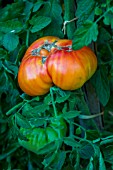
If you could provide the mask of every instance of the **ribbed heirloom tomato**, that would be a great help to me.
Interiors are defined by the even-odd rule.
[[[78,50],[73,50],[70,48],[62,48],[53,52],[47,59],[46,63],[48,72],[54,84],[64,90],[74,90],[79,88],[82,87],[85,82],[93,75],[96,70],[97,66],[97,59],[94,53],[90,48],[85,46],[85,47],[82,48]]]
[[[59,38],[58,37],[50,36],[46,36],[35,41],[27,50],[23,58],[19,68],[18,75],[18,82],[21,89],[27,94],[31,96],[42,95],[46,94],[49,90],[53,83],[52,84],[52,80],[48,73],[45,59],[49,54],[51,50],[52,47],[57,40],[59,40]]]
[[[62,39],[57,38],[59,37],[50,36],[46,36],[35,41],[27,50],[21,62],[18,74],[18,82],[21,89],[26,93],[31,96],[42,95],[47,93],[53,84],[59,87],[64,90],[75,90],[83,86],[84,83],[89,79],[90,79],[96,70],[97,66],[97,59],[94,53],[90,48],[85,46],[82,48],[78,50],[73,50],[72,47],[72,40]]]
[[[18,75],[18,82],[21,89],[27,94],[31,96],[42,95],[46,94],[49,90],[50,88],[53,84],[53,82],[49,74],[48,73],[46,62],[46,58],[52,53],[58,49],[66,47],[71,47],[72,45],[72,41],[70,40],[61,40],[57,37],[51,36],[48,36],[41,38],[32,43],[28,49],[27,50],[23,58],[19,68]]]
[[[48,126],[44,128],[45,127],[31,128],[30,129],[20,128],[20,130],[21,134],[26,137],[27,140],[19,139],[18,140],[20,144],[20,145],[29,150],[38,154],[40,153],[40,149],[41,149],[47,145],[48,144],[56,140],[58,140],[66,136],[67,128],[67,126],[65,120],[61,117],[56,118],[54,117],[50,124]],[[52,148],[49,148],[49,152],[51,149]]]

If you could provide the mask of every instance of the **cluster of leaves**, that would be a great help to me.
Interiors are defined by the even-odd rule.
[[[53,169],[64,170],[68,169],[73,170],[84,169],[89,170],[98,169],[100,170],[113,169],[113,132],[112,128],[113,112],[113,60],[113,4],[112,0],[63,0],[15,0],[10,4],[4,4],[4,1],[0,1],[0,82],[0,154],[0,167],[5,170],[20,169],[27,169],[31,170],[40,169]],[[49,94],[39,97],[29,97],[20,90],[17,80],[18,69],[22,58],[28,46],[35,40],[46,35],[52,35],[73,40],[73,49],[78,49],[85,45],[89,45],[96,52],[98,59],[98,68],[94,76],[87,82],[83,88],[75,91],[64,91],[54,86]],[[55,108],[57,112],[62,112],[62,115],[66,122],[68,127],[67,136],[63,139],[63,143],[62,147],[49,153],[49,146],[45,147],[43,151],[48,151],[47,155],[38,155],[27,150],[20,146],[18,142],[18,138],[22,138],[18,128],[22,127],[26,128],[43,126],[51,116],[55,115]],[[63,22],[71,20],[76,17],[78,17],[76,21],[68,23],[65,28],[65,36],[62,29],[63,27]],[[102,116],[104,112],[104,117]]]

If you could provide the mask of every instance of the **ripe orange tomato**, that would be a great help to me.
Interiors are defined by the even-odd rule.
[[[47,68],[45,63],[46,63],[45,59],[49,54],[52,47],[52,43],[54,46],[54,43],[60,38],[52,36],[47,36],[37,40],[33,43],[31,45],[27,50],[23,58],[19,68],[18,75],[18,82],[21,89],[27,94],[31,96],[42,95],[47,93],[52,85],[53,85],[52,80],[48,73]]]
[[[74,90],[79,88],[82,87],[85,82],[93,75],[96,70],[97,66],[97,59],[95,55],[91,49],[85,46],[81,49],[76,51],[71,49],[63,49],[54,51],[47,59],[46,63],[48,72],[54,84],[64,90]]]

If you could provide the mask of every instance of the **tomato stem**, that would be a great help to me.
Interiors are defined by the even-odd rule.
[[[22,102],[18,104],[12,108],[7,112],[6,111],[6,115],[8,115],[12,114],[12,112],[19,108],[23,105],[23,102]]]
[[[50,89],[50,93],[52,102],[54,113],[55,117],[57,117],[57,112],[54,100],[52,86]]]
[[[27,30],[26,41],[26,45],[28,48],[29,44],[29,30]]]
[[[70,122],[69,131],[69,135],[72,136],[73,136],[74,132],[74,125],[73,124],[74,120],[73,118]]]

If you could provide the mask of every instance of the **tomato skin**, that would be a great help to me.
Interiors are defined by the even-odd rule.
[[[22,61],[21,65],[20,66],[18,74],[18,82],[21,89],[27,94],[31,96],[43,95],[47,93],[52,85],[53,85],[52,80],[48,74],[46,64],[42,62],[42,57],[34,56],[35,57],[30,57]]]
[[[21,89],[27,94],[31,96],[43,95],[47,93],[52,85],[53,85],[52,80],[48,74],[47,70],[46,65],[42,60],[43,60],[43,57],[48,57],[48,56],[50,52],[49,50],[48,52],[49,44],[51,48],[51,44],[53,43],[60,39],[57,37],[51,36],[47,36],[39,39],[32,43],[28,49],[27,50],[23,58],[19,68],[18,75],[18,82]],[[42,48],[41,47],[45,45],[46,44],[45,48],[47,47],[47,49]]]
[[[65,136],[66,136],[67,127],[66,122],[62,119],[64,118],[59,118],[57,119],[56,117],[55,121],[52,121],[47,127],[43,128],[42,127],[26,129],[21,127],[20,129],[20,133],[24,136],[25,136],[27,140],[23,140],[19,138],[18,140],[20,144],[20,145],[29,150],[38,154],[40,149],[41,149],[47,145],[48,144],[56,140],[63,138]],[[58,125],[59,123],[59,127]]]
[[[78,50],[66,50],[64,49],[55,51],[48,57],[46,62],[47,66],[48,72],[52,79],[54,84],[64,90],[74,90],[79,88],[82,87],[85,82],[93,75],[96,70],[97,66],[97,59],[95,55],[91,49],[87,47],[83,47],[82,49]]]

